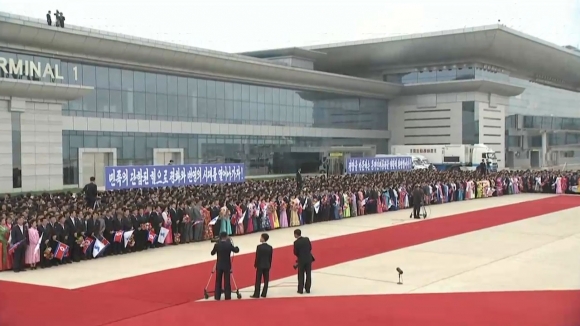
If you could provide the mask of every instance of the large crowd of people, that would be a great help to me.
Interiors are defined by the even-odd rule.
[[[578,187],[578,173],[559,171],[505,171],[485,173],[462,171],[449,171],[415,170],[406,172],[307,177],[294,179],[248,180],[242,183],[169,188],[134,189],[99,193],[98,200],[87,200],[83,194],[67,193],[5,195],[0,201],[0,271],[22,272],[28,269],[49,268],[78,261],[153,249],[169,245],[179,245],[212,239],[223,231],[232,236],[334,220],[409,208],[415,188],[420,190],[425,204],[436,204],[526,192],[563,193]]]

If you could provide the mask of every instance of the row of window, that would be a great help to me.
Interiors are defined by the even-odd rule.
[[[358,110],[337,110],[332,104],[317,106],[313,108],[248,102],[199,98],[183,96],[108,90],[98,89],[83,98],[69,103],[63,106],[63,115],[111,118],[186,121],[266,125],[277,125],[331,128],[360,129],[375,129],[384,130],[387,125],[388,112],[386,106],[386,102],[382,101],[383,107],[368,105],[367,100],[357,100]]]
[[[580,118],[569,117],[569,118],[549,116],[540,116],[518,115],[510,115],[505,118],[505,125],[506,129],[519,129],[519,121],[521,121],[523,129],[557,130],[569,130],[571,131],[576,130],[580,131]]]
[[[329,127],[355,129],[384,129],[386,125],[388,102],[384,100],[343,96],[321,92],[303,91],[178,76],[91,65],[46,58],[42,57],[0,52],[0,58],[22,60],[24,66],[28,62],[50,65],[63,79],[53,79],[47,76],[39,76],[41,81],[94,87],[95,90],[83,98],[68,103],[63,106],[63,114],[75,116],[134,119],[149,119],[230,123]],[[26,79],[24,75],[7,75],[0,71],[2,77]]]
[[[566,133],[551,133],[547,135],[548,146],[554,146],[573,145],[580,146],[580,134]],[[523,143],[524,136],[508,136],[506,139],[507,147],[522,147]],[[542,135],[537,135],[528,137],[527,138],[529,148],[542,148]]]
[[[537,129],[552,130],[576,130],[580,131],[580,118],[566,118],[546,116],[523,116],[523,128]]]
[[[518,86],[525,87],[524,92],[520,95],[510,98],[507,113],[511,115],[516,114],[561,118],[563,120],[555,120],[553,129],[559,129],[562,125],[561,129],[569,129],[570,124],[577,126],[580,125],[578,120],[567,122],[568,118],[580,118],[580,93],[565,90],[529,82],[529,81],[511,77],[509,83]],[[537,126],[537,122],[532,123]]]
[[[465,67],[427,70],[395,74],[388,74],[383,77],[383,81],[405,84],[440,82],[462,80],[469,80],[478,78],[487,79],[508,81],[510,77],[505,74],[489,71],[484,69],[471,67]]]
[[[79,180],[78,165],[78,148],[117,148],[117,165],[154,165],[153,148],[184,148],[184,164],[236,162],[246,163],[247,168],[247,175],[294,173],[299,166],[312,170],[315,165],[318,169],[323,152],[305,153],[296,151],[301,148],[340,146],[352,146],[375,145],[378,151],[387,152],[388,141],[377,139],[361,139],[289,137],[229,136],[187,134],[153,133],[84,132],[80,131],[63,131],[63,180],[65,185],[78,184]]]

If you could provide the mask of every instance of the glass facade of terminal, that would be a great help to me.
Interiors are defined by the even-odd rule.
[[[86,64],[36,56],[0,52],[0,57],[8,59],[32,61],[59,67],[59,73],[64,79],[31,78],[0,73],[0,78],[26,79],[55,83],[88,86],[96,88],[88,96],[63,104],[62,115],[119,119],[135,119],[236,124],[367,130],[387,130],[388,101],[320,92],[306,91],[147,72]],[[297,153],[295,148],[374,145],[384,151],[388,148],[388,139],[279,137],[173,134],[168,129],[167,133],[129,133],[74,131],[63,131],[64,185],[78,184],[79,169],[78,148],[117,148],[117,165],[131,165],[154,164],[153,148],[184,148],[184,163],[243,162],[248,166],[247,173],[251,175],[294,173],[299,166],[306,172],[317,172],[321,162],[321,153]]]
[[[522,129],[538,133],[543,130],[552,131],[560,131],[547,134],[548,146],[577,145],[580,147],[580,118],[567,118],[544,116],[516,115],[506,116],[506,129],[517,129],[517,118],[523,119]],[[526,145],[530,148],[541,148],[542,144],[542,139],[540,134],[527,137],[528,144]],[[523,147],[521,136],[507,136],[507,147]]]
[[[320,92],[304,91],[170,75],[113,68],[49,59],[41,57],[0,52],[0,57],[17,59],[58,65],[63,79],[53,81],[59,83],[95,87],[94,91],[83,98],[70,102],[63,106],[63,115],[106,118],[187,121],[260,125],[290,126],[368,130],[386,130],[388,101],[345,96]]]

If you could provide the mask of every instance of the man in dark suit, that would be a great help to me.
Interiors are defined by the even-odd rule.
[[[415,188],[412,193],[413,214],[413,218],[415,219],[419,219],[420,217],[420,212],[422,201],[423,203],[424,195],[423,190],[418,186],[420,185],[416,185]]]
[[[298,293],[302,294],[304,290],[308,293],[310,293],[311,285],[311,279],[312,263],[315,260],[311,252],[312,250],[312,246],[310,241],[308,237],[302,237],[300,228],[293,231],[296,239],[294,242],[294,254],[296,257],[296,263],[294,266],[298,273]]]
[[[174,235],[180,232],[179,231],[181,221],[178,214],[176,207],[176,203],[174,202],[170,204],[169,213],[172,224],[171,223],[171,228]],[[179,243],[174,239],[173,245],[177,245]]]
[[[225,300],[231,300],[231,287],[230,278],[232,266],[230,257],[232,252],[237,253],[239,252],[239,248],[233,245],[226,232],[221,232],[219,235],[219,241],[214,246],[211,252],[212,256],[217,254],[217,257],[215,269],[216,274],[215,293],[215,300],[220,300],[222,291],[221,285],[224,284],[224,288],[223,291],[225,296]]]
[[[262,280],[263,278],[264,285],[263,289],[261,293],[261,297],[265,298],[267,295],[269,280],[269,274],[272,262],[273,248],[267,242],[270,236],[266,233],[262,233],[260,239],[261,244],[257,246],[256,250],[254,267],[256,268],[256,277],[254,294],[250,298],[259,298],[260,294],[260,289]]]
[[[297,188],[297,192],[301,192],[302,190],[303,181],[301,173],[301,169],[299,168],[297,171],[295,180],[296,182]]]
[[[24,219],[21,215],[17,219],[17,223],[12,227],[11,232],[11,245],[15,245],[18,244],[18,247],[15,249],[13,259],[13,271],[17,273],[25,270],[24,265],[25,254],[27,245],[27,237],[28,231],[24,224]]]
[[[66,219],[64,215],[59,215],[58,220],[59,221],[55,226],[56,241],[60,242],[64,244],[68,244],[69,242],[69,237],[70,231],[69,227],[66,223]],[[61,261],[54,259],[52,260],[56,260],[58,264],[67,264],[72,262],[70,258],[70,254],[69,256],[65,256]],[[55,243],[55,249],[58,245],[58,243]]]
[[[113,229],[113,241],[111,241],[112,250],[113,250],[112,254],[115,255],[121,254],[123,249],[123,242],[122,244],[123,239],[121,237],[121,242],[115,242],[114,240],[117,232],[122,231],[123,231],[123,223],[122,219],[123,217],[121,212],[115,212],[115,216],[112,221]]]
[[[65,223],[67,227],[68,231],[68,242],[66,243],[69,247],[70,251],[70,255],[72,259],[72,261],[76,262],[80,261],[80,256],[81,250],[80,245],[76,243],[78,237],[82,235],[80,231],[81,229],[80,221],[76,217],[74,212],[70,214],[67,211],[66,215]]]
[[[50,246],[49,242],[51,237],[52,228],[48,222],[49,218],[41,216],[40,219],[41,222],[38,228],[40,247],[40,267],[45,268],[50,267],[50,261],[44,257],[44,251]]]
[[[97,199],[98,193],[98,189],[96,184],[95,183],[95,177],[90,177],[90,183],[86,184],[82,190],[85,195],[86,205],[87,207],[95,209],[95,203]]]

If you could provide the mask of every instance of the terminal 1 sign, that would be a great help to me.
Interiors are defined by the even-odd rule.
[[[58,80],[63,80],[62,72],[58,64],[52,65],[48,63],[30,61],[26,60],[17,60],[13,58],[8,58],[0,57],[0,76],[15,76],[16,79],[22,79],[37,80],[42,79],[46,80],[48,79],[54,82]],[[78,78],[78,72],[76,66],[72,68],[75,82]]]

